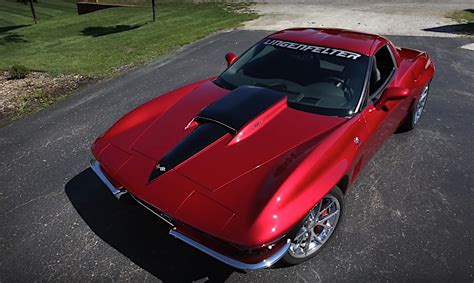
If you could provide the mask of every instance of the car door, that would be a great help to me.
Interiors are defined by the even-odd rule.
[[[397,68],[391,49],[386,44],[378,50],[372,58],[371,68],[367,90],[367,96],[366,105],[362,112],[366,125],[369,136],[364,145],[363,153],[363,163],[366,165],[384,143],[396,130],[406,112],[402,106],[403,100],[393,101],[388,101],[382,106],[377,104],[377,102],[383,94],[384,90],[391,84],[396,74]]]

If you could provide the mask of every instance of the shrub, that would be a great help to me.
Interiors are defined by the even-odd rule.
[[[25,78],[29,71],[25,66],[21,65],[13,65],[9,70],[9,75],[10,79],[21,79]]]

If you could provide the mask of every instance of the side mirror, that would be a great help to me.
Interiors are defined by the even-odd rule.
[[[227,60],[227,65],[229,66],[233,64],[237,59],[237,56],[232,52],[228,52],[225,56],[226,62]]]
[[[409,89],[407,88],[394,87],[390,87],[385,90],[380,98],[376,103],[377,107],[384,107],[386,102],[396,100],[401,100],[407,98],[409,95]]]

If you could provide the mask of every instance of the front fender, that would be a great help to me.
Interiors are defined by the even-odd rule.
[[[262,208],[250,226],[239,244],[251,247],[259,246],[271,243],[292,231],[295,227],[321,199],[337,185],[339,181],[352,172],[354,163],[360,149],[353,141],[354,135],[360,135],[361,130],[365,132],[365,124],[357,117],[353,117],[318,144],[313,151],[304,158],[284,181],[277,188]]]
[[[151,120],[156,120],[164,113],[174,105],[187,94],[209,80],[208,78],[185,86],[157,97],[139,106],[121,118],[110,128],[95,141],[92,146],[92,154],[97,157],[100,152],[110,141],[112,137],[115,145],[121,148],[127,148],[131,141],[144,130]]]

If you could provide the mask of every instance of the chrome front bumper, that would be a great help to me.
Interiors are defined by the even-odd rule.
[[[271,266],[283,257],[290,247],[290,241],[288,240],[281,248],[268,258],[260,262],[251,264],[239,261],[226,256],[216,251],[211,249],[204,245],[179,232],[172,223],[148,207],[140,200],[132,195],[133,198],[140,204],[173,227],[169,232],[169,234],[208,255],[224,263],[237,269],[246,270],[253,270],[267,268]],[[116,188],[108,179],[100,167],[99,161],[91,160],[90,167],[107,187],[112,194],[118,199],[128,191],[120,188]]]
[[[114,196],[119,200],[122,195],[127,193],[127,191],[120,188],[116,188],[108,179],[102,170],[98,161],[94,160],[90,160],[90,167],[107,187]]]
[[[216,259],[220,261],[237,269],[246,270],[255,270],[260,269],[267,268],[271,266],[283,257],[288,250],[291,244],[289,240],[285,243],[285,245],[276,252],[270,257],[260,262],[251,264],[239,261],[226,256],[215,251],[184,235],[178,231],[173,228],[169,233],[169,234],[182,241]]]

